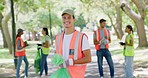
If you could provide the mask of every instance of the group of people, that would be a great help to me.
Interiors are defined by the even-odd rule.
[[[62,67],[67,68],[68,71],[71,76],[71,78],[84,78],[85,73],[86,69],[86,64],[90,62],[91,62],[91,53],[87,35],[76,30],[75,31],[74,24],[75,19],[74,12],[74,11],[70,9],[67,9],[63,11],[61,15],[64,28],[64,31],[60,34],[58,34],[55,38],[55,53],[59,54],[60,55],[64,57],[65,62],[58,67]],[[114,75],[114,66],[110,51],[109,50],[109,43],[111,43],[111,39],[109,30],[106,29],[106,20],[104,19],[100,19],[100,27],[95,31],[94,32],[94,43],[96,50],[97,59],[98,65],[98,70],[100,74],[100,78],[104,78],[103,69],[103,58],[104,56],[107,61],[110,69],[110,77],[112,78],[116,77]],[[132,26],[128,25],[127,25],[125,30],[128,34],[126,37],[125,42],[124,44],[120,44],[124,46],[124,50],[123,54],[125,57],[125,77],[128,78],[133,78],[133,62],[134,50],[133,46],[134,46],[133,42],[134,40],[132,32],[133,32]],[[28,77],[28,66],[29,64],[27,58],[26,59],[25,49],[27,45],[24,43],[21,37],[21,34],[22,36],[24,30],[20,29],[18,29],[18,33],[16,39],[16,54],[15,54],[18,58],[16,74],[16,78],[21,78],[19,77],[20,67],[23,59],[25,63],[25,76]],[[41,78],[44,69],[45,71],[45,75],[49,75],[48,74],[47,57],[49,53],[49,51],[50,41],[49,43],[50,38],[48,34],[48,30],[47,28],[43,28],[42,31],[43,36],[42,43],[42,48],[41,67],[39,75]]]
[[[21,37],[22,34],[23,36],[23,31],[25,30],[22,29],[18,29],[17,33],[18,31],[18,33],[16,37],[16,49],[15,56],[17,56],[18,60],[17,58],[18,61],[17,62],[16,77],[16,78],[20,78],[19,72],[20,74],[20,69],[22,61],[23,59],[25,63],[25,77],[27,78],[28,76],[28,69],[29,63],[26,56],[26,50],[25,49],[28,45],[24,43],[24,42]],[[43,28],[42,31],[43,36],[41,42],[42,40],[42,46],[41,59],[40,68],[40,72],[39,77],[41,77],[44,69],[45,71],[45,75],[48,75],[48,68],[47,61],[47,57],[49,53],[49,48],[50,44],[49,41],[50,43],[50,38],[48,34],[48,29],[47,28]]]

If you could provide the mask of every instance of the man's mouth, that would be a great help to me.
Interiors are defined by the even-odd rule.
[[[64,22],[65,27],[66,26],[70,24],[70,22]]]

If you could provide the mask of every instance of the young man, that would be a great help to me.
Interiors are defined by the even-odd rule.
[[[110,37],[110,33],[109,30],[107,30],[105,26],[106,26],[106,20],[102,19],[100,21],[100,27],[95,31],[94,32],[94,43],[96,50],[97,58],[98,62],[98,66],[100,75],[101,78],[103,78],[104,74],[103,73],[103,66],[102,68],[103,62],[103,57],[105,57],[108,63],[110,70],[110,72],[111,78],[114,78],[114,67],[110,51],[108,50],[109,46],[109,44],[111,41]]]
[[[86,68],[86,63],[87,63],[91,62],[91,58],[90,47],[89,43],[87,39],[87,36],[83,33],[77,31],[74,27],[74,23],[75,19],[73,10],[69,9],[67,9],[63,11],[62,16],[63,23],[64,27],[64,32],[63,32],[60,34],[56,36],[56,43],[55,41],[56,48],[56,53],[57,53],[63,56],[63,57],[65,61],[62,65],[62,66],[60,64],[60,67],[63,67],[63,66],[67,68],[72,78],[84,78],[84,76]]]

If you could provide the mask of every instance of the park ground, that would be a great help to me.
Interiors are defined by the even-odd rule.
[[[148,55],[148,48],[144,47],[146,48],[135,48],[134,66],[134,74],[135,78],[148,78]],[[110,51],[112,54],[113,59],[115,68],[115,78],[124,78],[124,58],[122,54],[123,47],[119,45],[120,40],[113,38],[112,43],[110,45]],[[8,53],[8,49],[3,49],[5,48],[1,49],[0,50],[0,78],[15,78],[15,70],[13,60],[13,56]],[[98,68],[97,63],[97,59],[95,49],[93,44],[92,43],[92,38],[89,39],[91,46],[91,48],[92,62],[87,65],[87,69],[86,71],[85,78],[99,78]],[[29,76],[32,78],[36,78],[39,76],[35,74],[34,67],[33,68],[34,60],[36,55],[37,49],[36,50],[37,45],[35,45],[39,42],[35,41],[31,41],[29,42],[30,46],[26,48],[27,52],[27,56],[29,61]],[[50,75],[55,71],[56,71],[58,67],[55,66],[50,64],[50,60],[53,55],[54,55],[52,46],[51,48],[51,52],[48,57],[48,58],[49,76],[43,76],[43,78],[49,78]],[[107,64],[105,59],[103,65],[104,63],[103,69],[104,67],[104,72],[105,78],[109,78],[109,71],[108,64]],[[21,69],[21,75],[23,78],[24,74],[23,72],[24,70],[24,64],[23,62]],[[135,40],[135,46],[137,42]]]

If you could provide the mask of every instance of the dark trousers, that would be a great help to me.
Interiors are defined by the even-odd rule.
[[[45,75],[48,75],[48,71],[47,60],[47,56],[49,56],[42,53],[40,64],[40,77],[42,74],[44,69],[45,71]]]
[[[99,49],[101,50],[97,50],[96,55],[97,53],[97,58],[98,62],[97,60],[98,64],[98,69],[101,77],[102,76],[103,78],[103,66],[102,68],[103,62],[103,57],[105,57],[105,59],[106,59],[110,69],[110,74],[111,78],[114,78],[114,66],[111,55],[110,51],[107,49]]]

